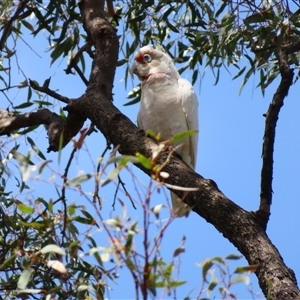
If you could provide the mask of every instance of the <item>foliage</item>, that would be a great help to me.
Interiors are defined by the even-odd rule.
[[[103,163],[103,154],[92,172],[70,176],[69,169],[74,160],[75,153],[83,143],[71,150],[71,154],[65,163],[65,172],[54,171],[51,166],[51,160],[43,153],[31,136],[38,126],[32,126],[25,129],[17,130],[13,136],[1,141],[1,220],[0,224],[2,253],[0,259],[1,291],[3,299],[38,299],[34,294],[39,293],[60,299],[92,297],[103,300],[104,290],[118,277],[117,270],[125,265],[133,279],[137,296],[141,293],[145,297],[149,293],[154,297],[159,289],[168,294],[186,282],[174,277],[174,269],[179,268],[178,258],[184,251],[184,237],[181,245],[175,249],[171,261],[164,261],[160,255],[161,240],[172,218],[164,224],[157,219],[163,206],[150,207],[151,185],[144,200],[132,202],[142,205],[144,214],[142,224],[128,219],[124,203],[120,202],[124,210],[124,217],[117,216],[107,219],[100,214],[98,189],[92,196],[81,188],[88,180],[94,180],[96,185],[114,184],[118,181],[116,192],[120,187],[120,171],[128,168],[129,162],[140,163],[144,168],[153,169],[153,177],[161,175],[153,162],[142,156],[132,157],[111,157],[107,163]],[[121,29],[119,67],[124,67],[124,84],[128,85],[130,63],[134,53],[141,45],[153,44],[164,49],[181,66],[180,73],[191,68],[193,84],[200,80],[200,66],[215,73],[215,85],[220,81],[221,69],[235,70],[233,79],[242,78],[241,89],[255,73],[259,73],[258,86],[264,95],[265,90],[280,74],[277,49],[279,45],[298,43],[300,31],[300,7],[288,1],[203,1],[199,0],[177,1],[134,1],[119,1],[115,3],[116,12],[121,18],[120,25],[112,18],[112,25]],[[76,1],[24,1],[16,2],[5,0],[0,3],[0,34],[0,69],[1,95],[10,111],[16,115],[27,111],[46,108],[64,113],[53,101],[31,88],[27,74],[17,62],[23,53],[19,45],[27,40],[29,34],[37,39],[44,38],[47,42],[47,54],[50,58],[50,66],[59,63],[66,65],[65,74],[78,74],[85,83],[86,66],[93,55],[93,49],[81,27],[81,19]],[[55,200],[43,195],[33,198],[27,197],[27,191],[34,189],[32,181],[34,172],[38,173],[36,180],[53,176],[62,177],[61,182],[51,182],[58,193]],[[207,275],[214,265],[218,267],[223,277],[230,273],[223,258],[214,258],[202,263],[203,283],[208,285],[208,291],[212,291],[219,281],[212,275],[208,282]],[[222,297],[230,296],[229,288],[236,282],[247,280],[239,275],[230,277],[229,282],[219,288]],[[93,215],[83,206],[68,200],[74,196],[84,198],[93,209]],[[299,68],[299,52],[291,52],[288,57],[288,64],[295,69]],[[109,244],[99,244],[93,233],[102,230],[109,236]],[[138,102],[140,90],[138,86],[129,93],[130,104]],[[138,235],[143,235],[143,252],[139,254],[135,244]],[[31,151],[26,152],[18,140],[18,136],[25,136]],[[15,101],[15,94],[26,89],[26,101]],[[153,240],[148,235],[151,226],[155,226],[157,234]],[[237,273],[256,270],[254,266],[233,272]],[[117,164],[111,171],[106,170],[111,164]],[[33,78],[37,86],[43,79]],[[20,82],[16,84],[17,73],[21,74]],[[113,257],[110,267],[105,264]],[[199,294],[204,290],[204,284]]]
[[[178,279],[176,274],[180,269],[180,257],[185,251],[185,237],[183,237],[180,245],[174,250],[170,261],[164,261],[162,253],[163,239],[174,217],[161,218],[167,208],[161,204],[151,207],[151,196],[159,186],[152,187],[153,183],[151,179],[145,191],[145,197],[138,200],[133,199],[135,205],[139,205],[143,215],[139,220],[131,220],[124,202],[117,200],[123,209],[123,214],[105,219],[98,207],[99,203],[91,200],[82,190],[83,175],[79,175],[70,182],[65,180],[66,184],[56,188],[59,197],[55,200],[39,197],[26,202],[12,197],[12,192],[2,192],[1,214],[3,219],[1,223],[1,246],[2,250],[0,270],[2,291],[1,295],[2,299],[37,299],[35,295],[42,294],[48,299],[90,299],[104,299],[104,293],[119,277],[118,270],[126,267],[131,275],[137,300],[141,294],[144,299],[157,296],[160,290],[161,297],[175,293],[177,288],[185,284],[185,280]],[[218,283],[221,296],[227,298],[231,285],[241,282],[248,284],[248,279],[239,274],[256,270],[240,267],[231,274],[227,264],[222,258],[213,258],[202,263],[203,283],[199,291],[200,296],[207,288],[209,296]],[[111,159],[101,167],[101,171],[92,176],[98,183],[107,184],[107,180],[100,179],[113,172],[106,172],[106,168],[117,161],[118,165],[114,170],[119,168],[130,170],[127,165],[131,157],[118,157]],[[64,195],[70,196],[75,192],[86,199],[88,208],[73,201],[68,204]],[[41,175],[49,169],[49,164],[45,165],[46,161],[30,162]],[[26,171],[30,160],[20,160],[16,155],[5,162],[6,168],[16,160]],[[20,190],[27,189],[34,170],[31,168],[25,182],[23,178]],[[220,281],[211,272],[214,266],[221,270]],[[226,259],[238,259],[242,256],[230,255]],[[4,189],[6,182],[3,175],[2,182]],[[138,184],[137,178],[131,178]],[[110,178],[111,185],[115,178]],[[68,177],[66,172],[62,177]],[[90,212],[93,207],[93,216]],[[211,276],[210,282],[207,276]]]

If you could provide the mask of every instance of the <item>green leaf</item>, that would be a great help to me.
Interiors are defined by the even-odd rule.
[[[21,23],[28,29],[32,32],[34,31],[34,27],[28,22],[24,20],[21,20]]]
[[[95,290],[92,286],[84,285],[80,285],[77,289],[78,292],[89,290],[90,291],[95,291]]]
[[[233,80],[237,78],[243,74],[246,68],[246,66],[240,70],[232,79]]]
[[[21,289],[23,290],[18,290],[18,293],[21,294],[21,293],[32,294],[41,293],[45,291],[41,289]]]
[[[51,106],[54,104],[51,102],[39,100],[34,100],[33,102],[39,105],[39,107],[47,106]]]
[[[129,106],[137,103],[140,102],[140,97],[138,97],[124,104],[123,106]]]
[[[46,224],[39,222],[30,222],[30,223],[20,220],[20,224],[26,227],[31,228],[39,229],[40,228],[45,228],[46,226]]]
[[[136,153],[136,155],[138,159],[138,163],[140,163],[143,167],[147,169],[151,169],[152,165],[150,160],[146,157],[143,155],[139,153]]]
[[[23,203],[18,203],[17,206],[19,210],[23,213],[30,213],[30,214],[34,212],[36,210],[33,208],[28,206]]]
[[[199,130],[189,130],[175,135],[171,138],[171,142],[176,143],[185,138],[193,135],[199,132],[197,131]]]
[[[25,269],[20,276],[18,280],[18,281],[17,285],[18,289],[25,289],[30,279],[32,271],[29,269]]]
[[[89,174],[85,174],[80,176],[73,178],[75,179],[68,180],[66,183],[67,186],[77,186],[84,182],[88,180],[93,176]]]
[[[34,125],[32,126],[31,126],[26,129],[22,131],[17,132],[21,135],[24,135],[34,130],[40,126],[41,125]]]
[[[38,155],[40,157],[44,160],[46,160],[46,157],[44,155],[36,145],[33,140],[29,137],[27,137],[27,141],[28,141],[32,148]]]
[[[228,4],[225,0],[217,11],[215,15],[216,18],[222,13]]]
[[[175,288],[183,285],[186,284],[187,281],[174,281],[170,282],[169,286],[172,288]]]
[[[242,258],[243,256],[242,255],[234,254],[230,254],[226,256],[225,259],[236,260],[238,260]]]
[[[40,253],[44,254],[49,253],[55,253],[61,255],[66,255],[65,251],[58,246],[53,244],[49,245],[48,245],[44,247],[40,250]]]
[[[234,272],[235,273],[239,273],[239,274],[247,272],[254,272],[258,269],[259,265],[260,264],[256,264],[254,265],[245,266],[241,267],[237,267]]]
[[[122,155],[120,156],[116,156],[109,159],[108,163],[118,163],[118,167],[119,169],[124,167],[129,163],[127,162],[135,163],[133,164],[139,163],[139,159],[137,157],[133,156],[126,155]]]
[[[112,181],[117,177],[118,177],[120,170],[119,168],[114,168],[114,169],[110,171],[106,179],[105,180],[101,180],[101,185],[104,186],[108,184],[108,183]]]
[[[14,150],[12,150],[11,153],[12,153],[14,158],[18,161],[21,166],[27,166],[28,164],[33,165],[34,165],[32,161],[30,159],[30,153],[27,154],[27,156],[25,156],[21,153]]]
[[[14,107],[16,110],[19,109],[27,108],[33,105],[35,103],[29,102],[25,102],[19,105]]]
[[[66,273],[67,275],[67,271],[64,265],[60,261],[56,260],[49,260],[47,263],[47,265],[48,267],[53,269],[58,272],[65,275]]]
[[[180,254],[185,252],[185,248],[184,247],[180,247],[176,249],[175,250],[173,254],[173,257],[175,257],[179,255],[180,255]]]
[[[50,163],[52,162],[52,160],[48,160],[48,161],[43,162],[40,167],[38,172],[40,173],[38,174],[41,174],[46,166]]]
[[[255,71],[255,69],[251,68],[246,74],[240,87],[239,91],[239,95],[240,95],[244,86],[247,82],[250,77]]]
[[[77,216],[73,218],[73,220],[78,222],[82,224],[95,225],[97,224],[93,221],[95,220],[92,220],[78,216]]]
[[[119,221],[116,217],[115,219],[108,219],[104,221],[103,222],[108,225],[115,228],[119,228],[123,226],[122,225],[120,222],[120,219]]]
[[[129,253],[130,253],[133,240],[133,237],[135,233],[135,230],[137,223],[138,222],[134,222],[131,227],[129,233],[128,231],[127,239],[125,245],[125,252],[127,258]]]
[[[91,221],[89,222],[92,222],[96,220],[92,217],[93,216],[86,211],[85,210],[81,210],[81,213],[89,220]]]
[[[206,279],[207,273],[209,270],[214,264],[212,261],[213,260],[208,260],[204,262],[202,266],[202,276],[204,281],[208,281]]]
[[[166,23],[168,28],[170,28],[173,32],[178,33],[179,33],[178,29],[170,22],[169,23],[168,19],[166,19]]]
[[[218,285],[218,281],[214,274],[212,274],[210,283],[209,284],[207,288],[209,292],[213,291],[214,288]]]
[[[249,285],[250,281],[249,277],[244,275],[238,275],[238,276],[230,280],[229,284],[232,285],[238,283],[246,283],[244,284]]]

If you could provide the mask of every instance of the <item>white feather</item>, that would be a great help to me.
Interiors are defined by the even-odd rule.
[[[180,78],[179,74],[169,56],[161,51],[157,50],[150,46],[145,46],[139,50],[135,56],[135,61],[131,69],[142,81],[142,90],[140,108],[138,115],[138,126],[145,130],[152,130],[157,133],[161,133],[161,139],[166,140],[177,134],[193,129],[198,130],[198,102],[192,86],[187,80]],[[198,133],[191,136],[180,141],[175,150],[190,167],[194,169],[196,164],[198,137]],[[174,214],[179,217],[189,214],[190,208],[180,199],[175,194],[171,193]],[[149,62],[142,60],[145,54],[151,55],[152,60]]]

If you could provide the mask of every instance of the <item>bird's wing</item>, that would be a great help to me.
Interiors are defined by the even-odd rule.
[[[182,78],[179,78],[178,82],[180,95],[182,100],[182,107],[186,117],[187,127],[190,130],[199,130],[198,115],[198,104],[197,97],[194,91],[193,87],[190,82]],[[195,168],[197,156],[198,138],[198,133],[192,135],[189,139],[190,143],[189,152],[191,157],[191,161],[194,168]]]

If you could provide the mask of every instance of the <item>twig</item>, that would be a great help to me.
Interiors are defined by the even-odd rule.
[[[64,208],[63,210],[64,214],[63,228],[61,232],[62,236],[62,240],[61,243],[63,246],[64,242],[65,234],[67,223],[67,208],[65,192],[66,192],[66,185],[68,172],[71,165],[71,163],[77,150],[77,149],[75,146],[72,151],[66,166],[65,171],[62,177],[63,179],[62,196],[61,194],[60,200],[62,201]]]
[[[89,82],[85,77],[84,75],[78,66],[79,65],[77,65],[81,55],[84,53],[82,52],[87,52],[92,59],[94,58],[94,56],[91,49],[92,43],[91,41],[88,41],[85,45],[80,48],[71,60],[67,68],[68,69],[65,69],[66,74],[68,74],[72,73],[72,70],[71,70],[73,67],[87,87]]]
[[[82,80],[87,87],[89,83],[89,82],[85,77],[83,73],[78,66],[79,65],[75,65],[74,68],[77,73]]]
[[[118,182],[114,195],[113,207],[115,210],[115,203],[117,195],[119,188],[120,184],[121,185],[124,191],[126,196],[129,198],[134,209],[136,209],[136,207],[132,198],[131,195],[130,195],[125,187],[125,184],[122,180],[119,174],[118,176]],[[116,164],[115,162],[115,167],[117,167]]]
[[[270,212],[270,207],[272,203],[272,197],[273,163],[273,159],[275,136],[275,131],[280,110],[284,103],[284,99],[288,94],[289,89],[293,82],[293,77],[294,73],[288,63],[288,54],[286,46],[279,46],[277,54],[281,76],[281,81],[274,95],[271,103],[266,114],[265,129],[263,141],[262,154],[263,161],[261,173],[261,185],[260,202],[259,213],[262,218],[262,224],[265,229],[266,227]]]
[[[51,79],[51,77],[47,78],[49,79],[46,79],[43,85],[44,86],[40,86],[35,83],[35,82],[30,79],[29,80],[30,86],[34,89],[38,91],[42,92],[58,100],[67,104],[70,102],[70,99],[55,92],[48,87]]]
[[[103,158],[105,155],[107,151],[111,149],[111,145],[107,140],[107,144],[106,147],[100,157],[101,159],[100,163],[99,161],[98,163],[96,171],[95,184],[95,189],[93,197],[93,203],[96,203],[96,199],[97,199],[99,203],[100,209],[102,208],[101,202],[99,194],[99,176],[100,168]]]

